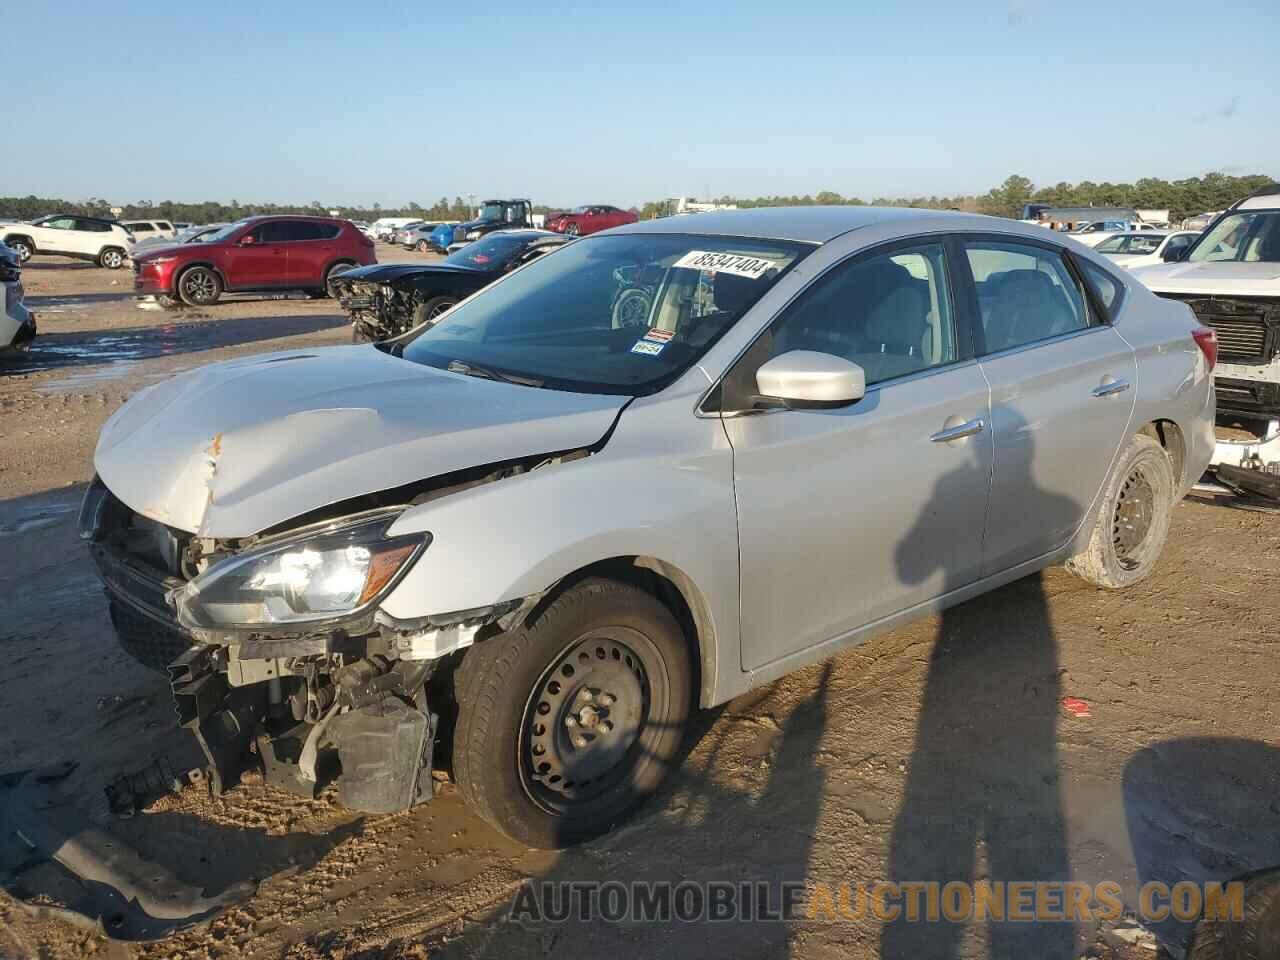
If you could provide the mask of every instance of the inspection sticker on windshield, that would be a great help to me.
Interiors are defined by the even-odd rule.
[[[779,266],[774,260],[751,256],[694,250],[687,253],[673,264],[673,268],[686,268],[725,273],[756,279],[762,277],[767,270]]]
[[[657,342],[642,338],[635,343],[630,351],[632,353],[653,356],[658,356],[666,346],[666,342]]]

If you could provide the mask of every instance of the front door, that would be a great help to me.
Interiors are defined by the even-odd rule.
[[[288,242],[286,221],[269,221],[257,225],[252,230],[230,246],[226,257],[228,287],[235,289],[263,289],[287,285],[287,258]]]
[[[992,460],[988,386],[979,367],[959,338],[944,246],[937,242],[905,244],[858,256],[832,269],[772,324],[726,379],[724,422],[733,451],[740,545],[742,668],[751,670],[812,647],[974,581],[979,575]],[[819,351],[843,357],[862,366],[869,386],[865,398],[848,407],[822,410],[775,409],[756,412],[734,411],[754,383],[754,370],[771,357],[795,350]]]
[[[37,247],[43,252],[69,254],[77,254],[81,252],[78,248],[76,243],[75,218],[68,216],[51,219],[42,224],[40,233],[36,240]]]
[[[976,335],[981,367],[990,385],[995,451],[991,504],[992,522],[988,525],[982,573],[992,574],[1042,556],[1065,544],[1082,524],[1128,432],[1134,404],[1136,365],[1133,351],[1084,294],[1082,286],[1056,247],[1031,243],[974,239],[965,242],[967,264],[972,272],[980,322]]]

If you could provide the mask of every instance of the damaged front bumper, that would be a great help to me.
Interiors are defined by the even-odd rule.
[[[448,656],[471,645],[486,630],[503,630],[537,598],[409,621],[394,619],[371,602],[347,616],[312,624],[281,624],[268,630],[207,628],[180,622],[173,600],[189,590],[198,541],[130,511],[96,480],[86,497],[81,525],[108,595],[112,621],[123,648],[137,659],[167,673],[179,722],[194,735],[207,761],[207,780],[216,795],[232,788],[248,765],[259,765],[269,784],[311,798],[325,783],[336,782],[339,801],[349,808],[374,814],[404,810],[431,799],[433,757],[441,710],[427,698],[428,682]],[[234,560],[253,552],[229,555]]]
[[[414,307],[412,293],[397,290],[393,285],[354,280],[344,282],[337,281],[339,305],[350,315],[353,325],[370,339],[382,339],[402,333],[411,327]]]

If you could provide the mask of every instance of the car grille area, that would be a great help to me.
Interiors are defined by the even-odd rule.
[[[1214,329],[1217,335],[1219,360],[1228,363],[1269,363],[1280,351],[1280,298],[1225,298],[1160,294],[1168,299],[1181,300],[1189,305],[1201,323]]]
[[[166,599],[167,592],[183,585],[182,560],[186,535],[135,513],[107,491],[101,490],[101,480],[93,481],[103,497],[96,528],[91,531],[90,551],[108,595],[111,620],[122,648],[140,662],[159,672],[195,642],[191,634],[180,626]]]

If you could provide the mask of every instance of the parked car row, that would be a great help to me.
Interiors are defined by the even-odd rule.
[[[657,789],[678,759],[689,717],[882,632],[1058,563],[1100,588],[1128,588],[1155,572],[1175,504],[1211,459],[1217,338],[1183,303],[1156,296],[1102,255],[1035,226],[958,213],[854,207],[729,211],[630,224],[588,237],[496,231],[460,251],[473,262],[382,267],[333,278],[350,307],[411,324],[448,280],[517,264],[464,301],[389,341],[243,357],[182,374],[138,392],[103,427],[79,526],[108,590],[112,622],[126,651],[169,675],[181,723],[198,733],[220,792],[253,762],[272,784],[313,797],[331,776],[343,805],[380,814],[432,801],[432,767],[448,765],[463,797],[489,822],[524,845],[561,848],[611,830]],[[1194,249],[1247,265],[1274,236],[1251,208],[1211,229]],[[278,225],[315,224],[308,218],[258,218],[231,226],[218,242],[169,249],[262,257]]]

